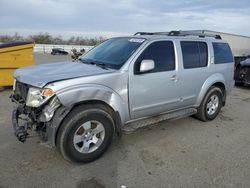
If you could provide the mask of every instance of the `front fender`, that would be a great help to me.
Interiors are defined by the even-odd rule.
[[[197,99],[196,102],[195,106],[199,106],[207,92],[212,85],[216,83],[220,83],[224,84],[225,87],[226,83],[225,85],[225,80],[222,74],[218,73],[216,73],[208,77],[202,86]]]
[[[84,84],[82,85],[76,85],[66,88],[62,90],[58,91],[57,95],[60,101],[64,106],[69,107],[73,106],[75,104],[80,103],[86,101],[94,100],[101,101],[107,104],[111,107],[112,107],[114,111],[119,113],[121,120],[121,124],[124,125],[125,121],[129,118],[129,114],[127,102],[126,104],[119,94],[110,88],[102,85],[96,84]]]

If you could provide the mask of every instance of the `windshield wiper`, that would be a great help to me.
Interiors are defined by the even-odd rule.
[[[79,60],[83,63],[88,64],[95,65],[103,69],[107,69],[106,70],[108,69],[106,64],[104,63],[98,63],[94,61],[90,60],[89,61],[84,59],[79,58]]]
[[[76,59],[83,63],[88,64],[90,63],[86,60],[80,58]]]
[[[91,61],[90,64],[95,65],[102,68],[107,70],[108,69],[106,64],[102,63],[97,63],[93,61]]]

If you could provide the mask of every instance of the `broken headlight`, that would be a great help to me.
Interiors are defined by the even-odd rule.
[[[54,96],[55,92],[51,89],[46,88],[44,89],[35,88],[31,87],[28,92],[26,101],[26,105],[32,107],[38,107],[40,106],[53,96]]]

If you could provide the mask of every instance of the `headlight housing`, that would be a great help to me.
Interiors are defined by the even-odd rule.
[[[31,87],[28,92],[26,101],[26,105],[32,107],[38,107],[42,105],[44,103],[50,98],[55,95],[55,92],[51,89],[48,88],[42,89]]]
[[[13,84],[13,91],[15,91],[16,83],[16,79],[14,79]]]

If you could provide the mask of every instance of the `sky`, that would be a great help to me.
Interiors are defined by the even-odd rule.
[[[243,35],[250,36],[250,27],[249,23],[250,17],[250,0],[155,0],[0,0],[0,34],[13,34],[17,32],[22,35],[27,36],[31,34],[36,34],[42,32],[47,32],[53,35],[60,35],[66,38],[72,36],[92,37],[99,36],[109,37],[133,34],[138,31],[159,31],[182,30],[203,29]]]

